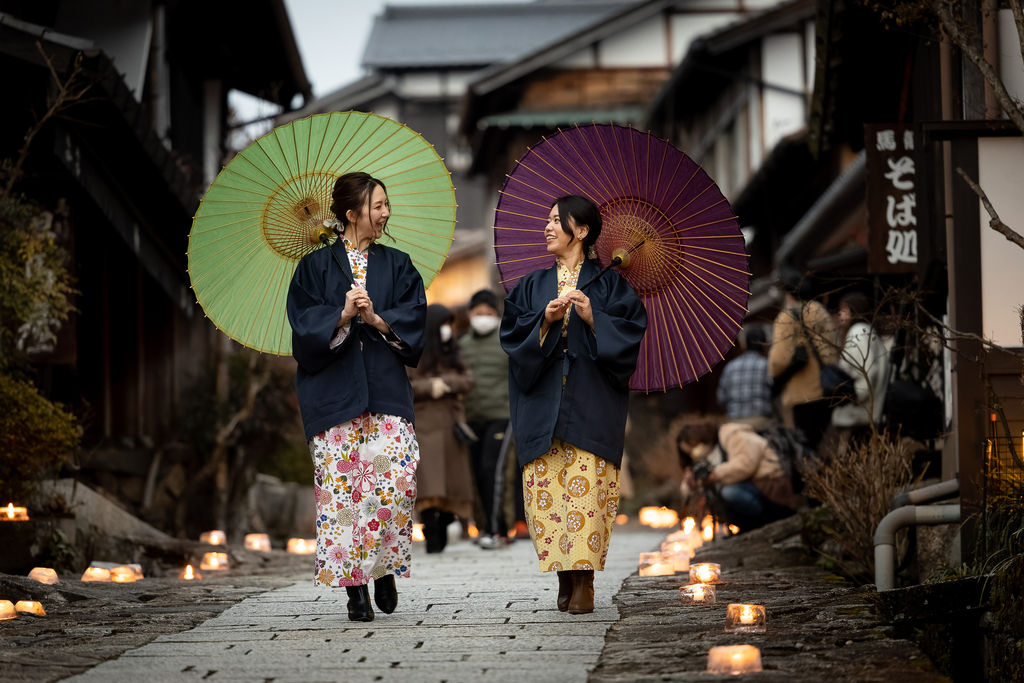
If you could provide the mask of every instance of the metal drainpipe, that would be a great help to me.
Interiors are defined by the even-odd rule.
[[[910,506],[901,507],[889,513],[881,520],[874,535],[875,555],[875,583],[877,591],[892,590],[895,586],[894,556],[895,552],[895,534],[905,526],[936,525],[959,523],[961,519],[960,504]]]
[[[902,493],[895,497],[891,505],[891,510],[895,510],[903,506],[927,503],[949,497],[959,492],[960,483],[958,479],[952,479],[941,483]]]

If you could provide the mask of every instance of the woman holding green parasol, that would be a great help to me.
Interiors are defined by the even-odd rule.
[[[379,610],[390,614],[397,606],[396,576],[410,576],[412,524],[419,450],[414,430],[413,392],[405,369],[416,365],[423,350],[426,303],[422,279],[407,253],[378,243],[386,229],[390,208],[385,184],[365,172],[340,175],[334,186],[331,209],[338,219],[324,222],[340,235],[333,244],[301,258],[288,290],[287,312],[292,331],[292,352],[298,363],[297,390],[304,426],[315,468],[315,490],[318,511],[317,528],[316,585],[347,588],[349,619],[356,621],[374,620],[367,583],[374,578],[374,600]]]

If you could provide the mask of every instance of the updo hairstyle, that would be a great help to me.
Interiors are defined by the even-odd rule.
[[[570,237],[570,245],[575,238],[575,235],[570,227],[569,218],[575,226],[585,226],[589,228],[587,236],[582,240],[582,245],[584,258],[592,259],[591,249],[595,244],[600,235],[602,228],[602,218],[599,210],[593,202],[583,196],[575,195],[570,195],[559,198],[555,203],[557,206],[562,230]]]
[[[332,203],[330,209],[336,216],[341,225],[341,231],[348,227],[347,211],[351,210],[361,215],[363,208],[369,203],[375,186],[379,186],[387,193],[386,185],[381,181],[364,172],[352,172],[341,175],[337,180],[332,193]],[[386,224],[384,234],[387,235]]]

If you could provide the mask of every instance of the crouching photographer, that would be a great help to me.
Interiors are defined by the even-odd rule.
[[[747,424],[727,423],[719,427],[712,424],[702,423],[684,425],[676,438],[684,478],[681,489],[684,497],[698,488],[713,494],[720,502],[728,523],[738,525],[741,530],[748,531],[793,514],[798,506],[798,499],[793,490],[791,477],[785,471],[779,457],[766,440]]]

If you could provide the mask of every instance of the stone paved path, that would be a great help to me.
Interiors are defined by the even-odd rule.
[[[485,552],[466,542],[451,546],[441,555],[426,555],[419,547],[411,580],[399,580],[400,604],[394,615],[377,614],[376,621],[361,625],[347,620],[345,591],[318,589],[305,582],[249,598],[191,631],[165,636],[72,678],[75,683],[252,682],[256,683],[387,682],[418,683],[422,682],[515,681],[525,683],[586,681],[603,648],[606,629],[620,617],[612,601],[623,580],[636,569],[637,553],[655,548],[665,534],[649,532],[623,533],[621,529],[614,535],[605,571],[597,573],[595,613],[573,616],[555,609],[556,583],[554,575],[539,575],[531,544],[521,541],[504,550]]]

